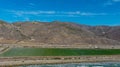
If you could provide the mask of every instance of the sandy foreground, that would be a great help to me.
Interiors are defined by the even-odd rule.
[[[6,57],[1,57],[0,60],[0,67],[6,66],[10,67],[8,66],[15,66],[24,65],[28,65],[33,64],[31,65],[36,64],[55,64],[70,63],[76,63],[91,62],[120,62],[120,55],[106,55],[108,56],[102,55],[103,56],[97,55],[99,56],[44,56],[30,57],[8,57],[4,58]]]

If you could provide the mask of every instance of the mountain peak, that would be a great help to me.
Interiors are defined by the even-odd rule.
[[[113,45],[117,44],[120,45],[120,40],[119,35],[120,37],[119,33],[120,27],[116,26],[118,27],[102,26],[90,26],[77,24],[66,22],[55,21],[52,23],[34,22],[19,22],[11,24],[3,25],[0,26],[0,43],[19,43],[23,42],[32,43],[30,42],[34,43],[38,43],[55,44],[71,45],[78,44],[94,44],[92,45],[98,44],[96,45],[104,44]],[[4,23],[2,20],[1,23]],[[105,32],[104,34],[102,33]]]

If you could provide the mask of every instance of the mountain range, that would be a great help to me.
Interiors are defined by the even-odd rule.
[[[66,22],[55,21],[51,22],[47,22],[31,21],[22,22],[8,23],[6,22],[1,20],[0,23],[0,43],[3,44],[14,44],[31,43],[35,44],[37,43],[46,44],[67,45],[75,45],[73,44],[79,45],[83,44],[102,45],[120,45],[120,26],[93,26],[78,24]]]

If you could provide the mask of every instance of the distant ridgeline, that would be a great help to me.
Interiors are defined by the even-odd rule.
[[[7,22],[0,20],[0,24],[6,24]]]
[[[55,22],[46,22],[32,21],[22,22],[8,23],[4,21],[0,20],[0,43],[37,43],[54,44],[59,45],[61,44],[66,45],[70,45],[74,44],[78,45],[83,44],[90,44],[95,45],[93,44],[104,45],[104,44],[111,45],[120,45],[120,26],[92,26],[76,24],[67,22],[53,21]]]

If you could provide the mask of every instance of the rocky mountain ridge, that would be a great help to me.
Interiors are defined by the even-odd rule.
[[[92,45],[96,44],[101,45],[99,44],[105,45],[103,44],[114,45],[120,45],[120,26],[92,26],[76,24],[67,22],[56,22],[58,21],[50,22],[39,22],[35,21],[31,22],[23,22],[9,23],[2,21],[0,21],[0,43],[15,43],[15,44],[19,43],[23,43],[27,42],[32,43],[37,43],[54,44],[58,45],[61,44],[68,45],[79,44],[77,45],[84,44],[92,44]]]

